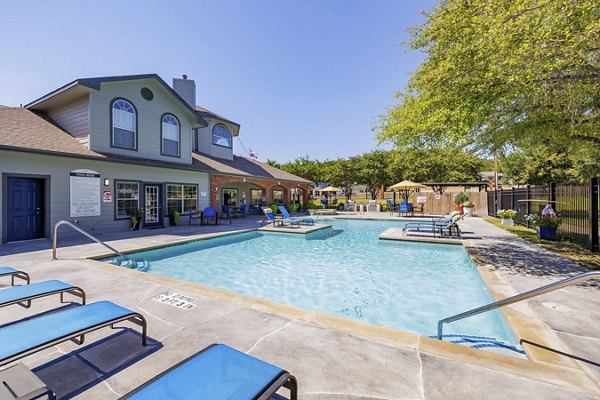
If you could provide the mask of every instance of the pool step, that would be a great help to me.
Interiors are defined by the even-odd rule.
[[[116,265],[127,268],[137,270],[143,272],[147,272],[150,267],[150,263],[148,261],[142,260],[127,260],[121,261],[118,259],[113,259],[112,261],[111,259],[111,264]]]
[[[498,339],[491,337],[457,334],[449,334],[443,335],[442,339],[457,344],[465,345],[477,349],[504,350],[508,350],[517,353],[521,355],[525,355],[525,353],[522,349]],[[437,336],[429,336],[433,338],[437,338]]]

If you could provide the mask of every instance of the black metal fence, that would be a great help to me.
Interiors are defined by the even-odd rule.
[[[598,178],[594,178],[586,185],[560,185],[552,184],[545,186],[531,186],[488,192],[488,214],[496,217],[499,210],[513,209],[517,212],[516,222],[527,226],[526,214],[539,213],[550,200],[554,208],[564,220],[558,229],[559,234],[594,251],[600,251],[599,209],[600,199],[600,187]]]

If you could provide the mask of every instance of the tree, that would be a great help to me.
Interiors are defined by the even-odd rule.
[[[297,158],[293,161],[286,162],[278,166],[278,168],[311,181],[315,186],[320,183],[324,182],[323,167],[321,162],[317,160],[310,160],[307,156]]]
[[[480,173],[484,164],[483,160],[469,153],[457,148],[448,147],[443,149],[413,149],[409,148],[393,151],[391,155],[388,169],[393,181],[398,182],[404,180],[409,180],[421,183],[464,182],[477,182],[481,180]],[[433,187],[434,191],[442,195],[446,187],[438,185]]]
[[[391,183],[388,168],[387,167],[390,161],[390,152],[380,150],[376,150],[353,158],[350,161],[354,162],[357,168],[357,175],[355,181],[356,181],[366,184],[366,191],[370,194],[371,199],[375,200],[382,186],[389,186]]]
[[[561,138],[564,143],[573,141],[600,147],[600,8],[597,0],[515,0],[509,1],[465,0],[443,0],[429,13],[424,24],[413,28],[408,44],[411,49],[425,52],[426,60],[412,75],[405,90],[397,94],[399,103],[382,116],[378,128],[378,140],[394,142],[398,147],[437,148],[449,145],[464,146],[492,152],[514,148],[531,139]]]
[[[342,191],[347,200],[351,199],[354,184],[357,178],[357,168],[356,163],[351,160],[339,159],[334,161],[328,161],[324,162],[324,181],[328,182],[332,185],[339,187]]]

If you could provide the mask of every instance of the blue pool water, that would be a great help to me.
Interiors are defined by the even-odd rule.
[[[287,304],[428,336],[435,336],[437,320],[493,301],[463,246],[453,245],[379,240],[378,235],[390,227],[397,227],[401,224],[396,221],[331,220],[333,227],[306,235],[263,232],[250,232],[130,254],[132,258],[150,261],[148,272]],[[500,312],[496,311],[446,325],[443,333],[493,338],[515,346],[517,341]],[[490,347],[484,338],[481,347]],[[458,342],[473,340],[463,337]]]

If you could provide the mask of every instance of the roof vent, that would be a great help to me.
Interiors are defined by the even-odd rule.
[[[188,77],[186,74],[182,74],[182,79],[187,80],[187,76]]]

